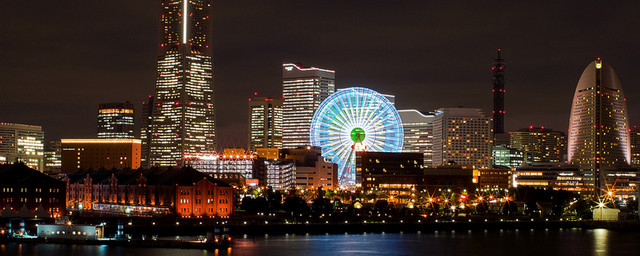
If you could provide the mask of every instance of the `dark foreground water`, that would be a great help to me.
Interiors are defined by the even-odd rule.
[[[515,230],[493,231],[436,231],[406,234],[390,233],[379,233],[328,235],[301,235],[269,236],[238,238],[234,249],[208,251],[204,250],[94,246],[44,244],[34,245],[24,244],[20,245],[15,243],[0,245],[0,255],[19,255],[23,256],[41,255],[45,256],[66,255],[132,255],[155,256],[226,255],[390,255],[532,255],[540,256],[563,255],[640,255],[640,232],[613,231],[602,229],[562,229],[558,230]]]

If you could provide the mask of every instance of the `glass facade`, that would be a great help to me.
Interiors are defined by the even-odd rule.
[[[134,119],[134,105],[128,102],[126,103],[108,103],[100,104],[98,109],[97,137],[106,139],[109,138],[115,138],[128,139],[135,138],[134,131],[135,126]]]
[[[41,126],[30,125],[10,123],[0,123],[0,160],[9,163],[18,162],[22,162],[29,167],[39,171],[44,171],[44,133]]]

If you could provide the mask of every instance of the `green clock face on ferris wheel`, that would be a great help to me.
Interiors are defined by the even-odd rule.
[[[365,137],[365,131],[361,128],[355,128],[351,131],[350,136],[352,141],[356,143],[360,143],[364,141]]]

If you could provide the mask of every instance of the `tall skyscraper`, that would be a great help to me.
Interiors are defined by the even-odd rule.
[[[494,143],[497,145],[508,145],[509,141],[509,135],[505,133],[504,125],[505,117],[505,107],[504,103],[505,91],[505,80],[504,76],[505,62],[501,57],[501,49],[497,49],[497,57],[494,61],[492,68],[493,84],[493,106],[492,115],[494,139]]]
[[[150,157],[150,149],[152,134],[151,135],[152,128],[151,123],[152,125],[154,104],[153,102],[154,98],[152,95],[149,95],[147,101],[143,101],[142,104],[143,104],[141,114],[141,130],[140,134],[141,144],[141,167],[146,168],[150,167],[149,163]]]
[[[397,110],[401,118],[404,130],[404,141],[403,152],[416,152],[423,153],[424,157],[424,166],[429,167],[433,166],[433,124],[435,117],[435,113],[427,113],[418,111],[413,109],[407,110]]]
[[[568,146],[568,163],[579,165],[582,171],[593,175],[596,195],[600,193],[601,188],[605,188],[605,182],[612,184],[604,179],[610,171],[618,167],[628,166],[630,162],[630,149],[629,126],[626,100],[619,79],[611,66],[598,58],[587,66],[581,76],[574,94],[569,125]]]
[[[0,123],[0,162],[12,163],[15,162],[22,162],[26,165],[41,172],[44,171],[44,133],[41,126],[10,123]]]
[[[565,133],[542,127],[537,127],[531,126],[528,128],[520,129],[516,131],[510,132],[510,144],[512,148],[528,153],[532,158],[532,162],[563,163],[566,152],[567,139]]]
[[[99,105],[97,123],[97,138],[118,138],[129,139],[135,137],[134,130],[135,126],[134,119],[134,104],[128,102],[124,103],[104,103]]]
[[[295,148],[310,145],[309,131],[311,122],[315,111],[323,101],[331,94],[335,92],[335,71],[313,67],[303,67],[299,65],[290,63],[284,63],[283,68],[283,148]]]
[[[250,99],[249,100],[249,119],[248,150],[254,152],[258,148],[282,148],[282,99],[278,99],[262,97],[255,97]]]
[[[149,164],[153,165],[168,166],[183,164],[183,156],[187,154],[213,152],[216,148],[216,140],[214,106],[212,55],[212,20],[210,16],[211,0],[161,0],[161,14],[160,39],[158,50],[158,64],[154,103],[151,122]]]
[[[477,168],[490,168],[491,164],[492,143],[490,118],[486,116],[481,109],[469,108],[442,108],[437,110],[434,122],[434,143],[433,166],[445,165],[451,162],[460,165],[468,165]]]

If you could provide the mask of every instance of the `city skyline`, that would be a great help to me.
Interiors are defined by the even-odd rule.
[[[242,3],[215,2],[214,11],[214,79],[217,105],[218,127],[221,139],[219,147],[246,145],[246,99],[257,90],[259,96],[279,96],[281,88],[280,65],[287,61],[337,70],[336,87],[362,86],[397,96],[397,108],[430,111],[442,107],[466,106],[491,110],[491,62],[500,47],[508,65],[505,127],[509,131],[533,125],[567,131],[570,107],[568,103],[585,63],[599,56],[614,65],[622,83],[632,85],[640,81],[637,58],[640,54],[634,46],[638,36],[631,32],[640,26],[632,14],[633,8],[610,3],[587,3],[576,9],[569,3],[559,5],[550,13],[542,5],[529,5],[525,9],[509,3],[502,4],[504,11],[487,18],[470,10],[489,10],[492,6],[429,6],[423,3],[388,4],[373,1],[365,11],[352,17],[352,11],[359,6],[353,3],[333,4],[283,2],[273,7],[259,2],[254,4],[260,11],[245,11]],[[155,1],[140,1],[123,8],[116,3],[93,10],[89,3],[74,6],[45,8],[47,13],[37,10],[23,17],[8,13],[0,24],[10,24],[7,36],[13,40],[0,42],[8,51],[1,65],[8,74],[6,83],[13,85],[0,97],[1,119],[6,122],[42,125],[48,139],[70,137],[94,137],[95,107],[98,102],[135,101],[138,114],[142,110],[141,103],[153,91],[159,10]],[[638,124],[640,113],[634,99],[640,99],[640,89],[628,85],[624,92],[629,100],[630,125]],[[312,34],[306,28],[332,32],[328,37]],[[92,28],[88,31],[72,19],[86,19]],[[324,19],[323,12],[331,8],[331,22]],[[12,3],[14,11],[26,8],[20,3]],[[17,68],[30,65],[29,76]],[[77,124],[71,128],[61,125],[59,120]],[[115,13],[122,19],[117,21],[107,18]],[[544,102],[536,109],[529,109],[535,102]],[[372,30],[368,22],[379,25],[380,29]],[[55,26],[60,31],[52,34],[49,26]],[[395,12],[380,16],[390,7]],[[93,56],[89,49],[102,49]],[[25,45],[37,50],[27,52]],[[474,44],[467,43],[472,37]],[[77,47],[62,47],[71,44]]]

